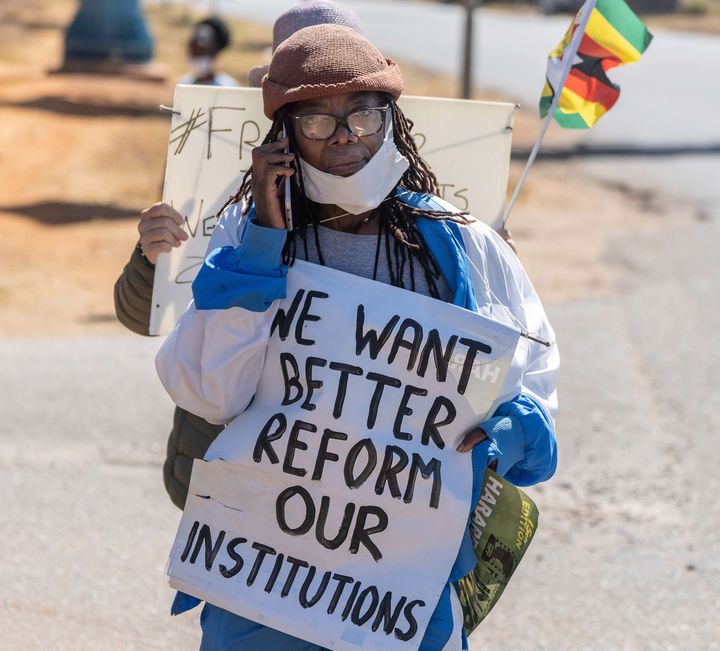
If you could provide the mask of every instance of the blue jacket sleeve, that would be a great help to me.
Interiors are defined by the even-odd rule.
[[[226,246],[214,250],[207,256],[194,281],[192,287],[196,308],[200,310],[210,310],[240,307],[256,312],[264,312],[276,300],[285,297],[287,266],[281,263],[281,255],[288,231],[260,226],[254,221],[254,210],[251,209],[240,244],[236,247]]]
[[[554,474],[557,464],[557,451],[555,435],[551,423],[538,403],[526,394],[521,393],[510,401],[502,404],[495,412],[492,418],[480,424],[490,440],[487,465],[497,460],[497,473],[517,486],[529,486],[547,480]]]
[[[499,406],[492,418],[481,424],[488,437],[472,449],[473,483],[471,502],[473,506],[479,501],[485,469],[493,461],[497,459],[498,463],[496,472],[517,486],[527,486],[549,479],[555,472],[557,461],[555,434],[549,420],[538,404],[530,397],[522,393]],[[465,532],[457,557],[450,576],[450,581],[457,581],[473,569],[477,561],[468,527]],[[471,507],[469,518],[473,515]]]

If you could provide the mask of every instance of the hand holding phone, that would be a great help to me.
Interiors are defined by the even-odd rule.
[[[296,172],[290,165],[294,160],[294,156],[288,152],[288,140],[281,137],[274,141],[255,147],[252,151],[252,170],[251,187],[257,222],[261,226],[280,229],[292,228],[291,199],[291,187],[289,178]]]

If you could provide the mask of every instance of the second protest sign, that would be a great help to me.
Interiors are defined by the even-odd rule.
[[[214,87],[198,85],[186,86],[177,86],[174,101],[174,112],[168,145],[166,174],[163,200],[174,207],[184,218],[184,229],[190,238],[179,247],[159,257],[155,273],[150,328],[150,334],[168,334],[191,298],[190,286],[205,256],[208,242],[217,221],[216,215],[227,199],[236,192],[252,160],[252,150],[261,143],[271,124],[263,114],[260,89]],[[514,104],[481,102],[435,98],[401,97],[400,106],[414,123],[413,134],[420,153],[430,164],[438,179],[440,196],[462,210],[469,210],[477,219],[496,226],[501,215],[508,177]]]

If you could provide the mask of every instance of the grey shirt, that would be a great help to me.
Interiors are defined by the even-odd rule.
[[[378,239],[378,234],[354,234],[319,226],[319,242],[325,266],[366,278],[373,279]],[[301,236],[296,239],[297,258],[320,264],[313,229],[309,228],[307,232],[307,258]],[[385,234],[382,234],[378,259],[376,280],[391,285],[385,241]],[[412,265],[416,292],[428,296],[430,292],[423,268],[417,261]],[[436,282],[442,301],[451,302],[453,296],[445,279],[441,277]],[[410,261],[406,261],[404,269],[403,280],[405,289],[411,290]],[[394,239],[390,236],[391,252],[394,247]]]

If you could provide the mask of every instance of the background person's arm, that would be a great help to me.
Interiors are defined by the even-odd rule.
[[[130,259],[115,283],[114,290],[114,300],[116,316],[123,325],[134,333],[149,336],[149,326],[155,268],[143,255],[138,245],[133,251]]]

